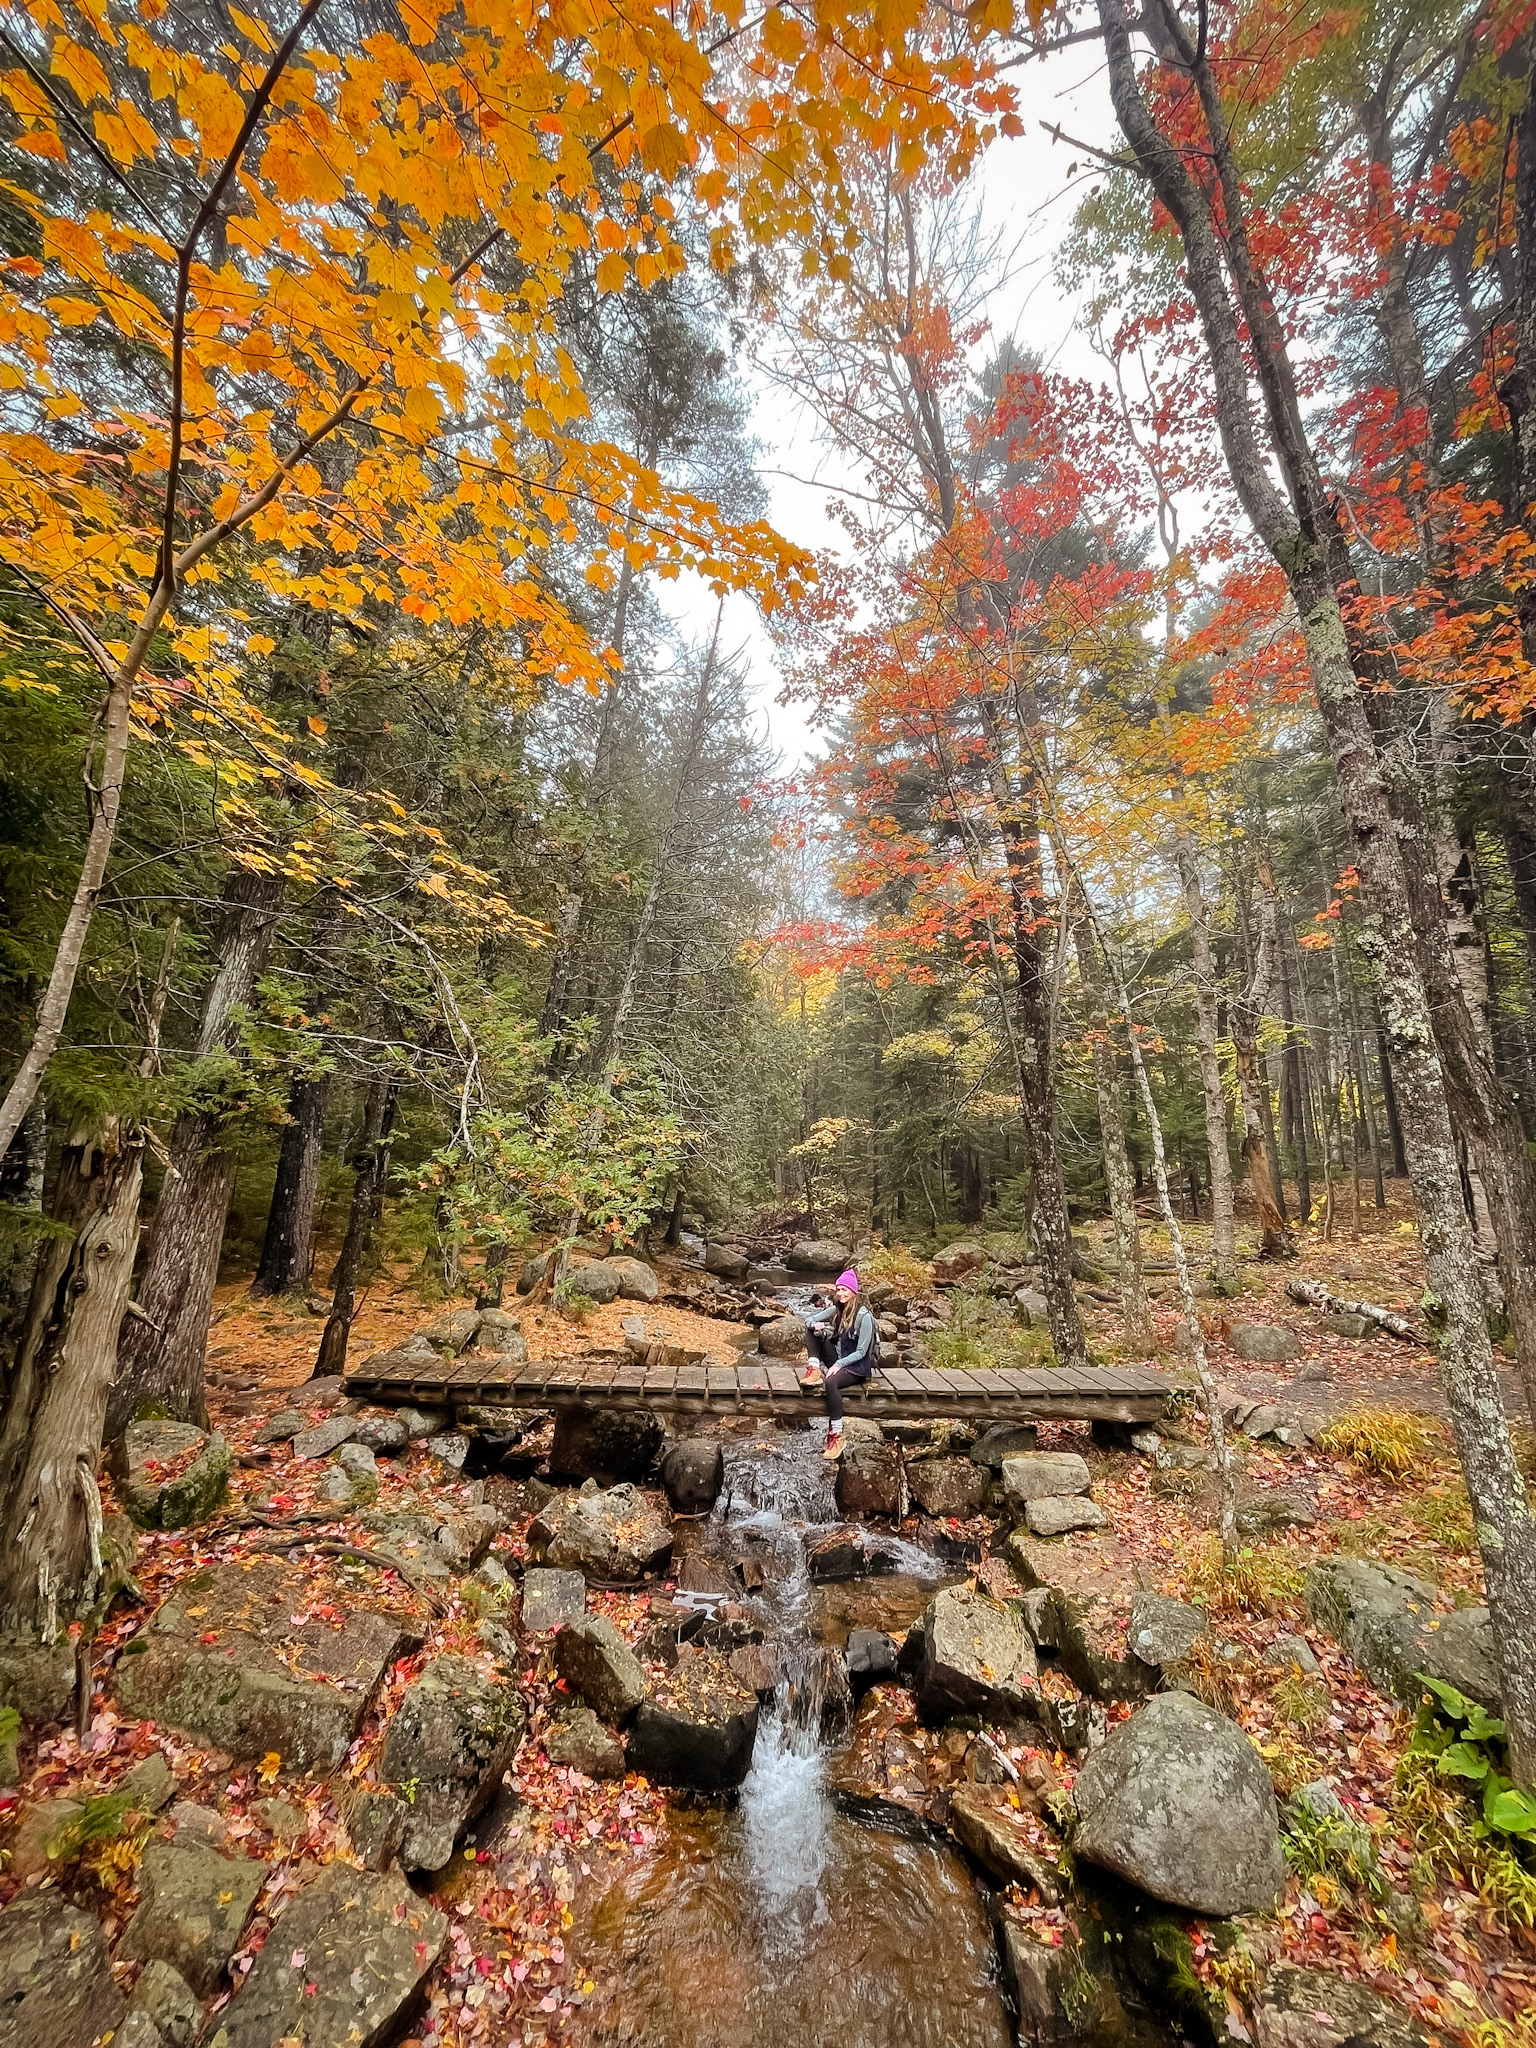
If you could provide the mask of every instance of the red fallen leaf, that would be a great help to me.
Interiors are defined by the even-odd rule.
[[[203,1633],[200,1639],[203,1644],[208,1645],[215,1644],[218,1640],[218,1632],[216,1631],[207,1631]]]

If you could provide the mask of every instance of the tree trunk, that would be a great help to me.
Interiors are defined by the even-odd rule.
[[[1193,961],[1196,1046],[1201,1081],[1212,1200],[1212,1253],[1214,1274],[1219,1287],[1233,1287],[1236,1279],[1233,1185],[1226,1106],[1217,1051],[1217,978],[1210,940],[1209,910],[1200,878],[1195,846],[1189,832],[1180,826],[1175,834],[1175,857],[1190,928]]]
[[[23,1333],[0,1424],[0,1634],[50,1644],[92,1605],[100,1572],[101,1506],[95,1478],[108,1396],[136,1253],[144,1136],[113,1121],[103,1129],[75,1131],[66,1139],[51,1209],[62,1234],[47,1239],[34,1280]]]
[[[1392,1150],[1394,1178],[1407,1179],[1408,1170],[1403,1132],[1396,1091],[1392,1078],[1389,1050],[1384,1029],[1378,1020],[1376,1031],[1378,1059],[1389,1138]]]
[[[1143,1271],[1141,1246],[1125,1134],[1125,1106],[1094,938],[1085,920],[1074,923],[1075,950],[1089,1011],[1089,1026],[1107,1192],[1118,1257],[1124,1334],[1127,1344],[1135,1351],[1149,1351],[1156,1345]]]
[[[1259,940],[1248,987],[1231,1001],[1230,1018],[1244,1121],[1243,1151],[1259,1233],[1261,1258],[1291,1256],[1294,1248],[1276,1199],[1266,1143],[1265,1109],[1268,1092],[1259,1057],[1258,1035],[1267,1004],[1276,944],[1276,916],[1273,889],[1268,873],[1260,871]]]
[[[1285,1121],[1296,1174],[1300,1225],[1305,1229],[1310,1222],[1312,1202],[1305,1110],[1306,1088],[1301,1049],[1297,1033],[1287,950],[1282,944],[1279,958],[1282,1018],[1286,1027],[1286,1039],[1282,1059],[1283,1085],[1286,1101]]]
[[[9,1376],[21,1338],[32,1285],[44,1245],[41,1227],[47,1154],[47,1122],[44,1096],[36,1094],[7,1151],[0,1159],[0,1201],[13,1212],[0,1243],[0,1385]]]
[[[376,1223],[381,1214],[389,1169],[390,1139],[401,1083],[392,1078],[373,1081],[368,1089],[347,1230],[332,1278],[333,1300],[330,1317],[324,1330],[312,1378],[322,1378],[344,1372],[351,1323],[357,1312],[357,1286],[367,1260]]]
[[[307,1287],[311,1261],[311,1243],[330,1083],[328,1074],[293,1081],[263,1244],[251,1291],[254,1296],[294,1294]]]
[[[217,1148],[226,1113],[222,1101],[178,1116],[136,1300],[137,1313],[124,1325],[106,1427],[115,1437],[142,1404],[152,1402],[170,1414],[206,1426],[206,1400],[203,1375],[208,1325],[235,1166],[234,1154]],[[282,893],[281,877],[239,871],[226,883],[215,973],[206,995],[193,1058],[204,1062],[226,1053],[233,1031],[233,1013],[248,1004],[266,961]]]

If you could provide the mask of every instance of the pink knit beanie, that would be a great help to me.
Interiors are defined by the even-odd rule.
[[[835,1284],[838,1288],[843,1289],[854,1294],[858,1294],[860,1287],[859,1279],[856,1271],[850,1268],[844,1271],[839,1277]]]

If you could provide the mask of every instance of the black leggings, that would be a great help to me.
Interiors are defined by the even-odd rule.
[[[823,1390],[826,1412],[832,1422],[841,1422],[843,1415],[843,1388],[866,1381],[872,1376],[872,1369],[867,1363],[852,1367],[837,1365],[837,1340],[830,1330],[813,1326],[807,1333],[808,1350],[816,1356],[825,1368]]]

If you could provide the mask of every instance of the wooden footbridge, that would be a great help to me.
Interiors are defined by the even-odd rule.
[[[739,1362],[681,1361],[675,1347],[654,1345],[654,1356],[608,1351],[525,1363],[479,1350],[443,1360],[404,1360],[387,1352],[346,1374],[347,1394],[370,1403],[444,1407],[503,1406],[526,1409],[577,1406],[640,1408],[693,1417],[743,1415],[780,1420],[822,1413],[819,1392],[800,1386],[797,1367],[752,1354]],[[1139,1367],[962,1370],[912,1367],[879,1368],[869,1381],[844,1391],[846,1412],[878,1419],[956,1419],[981,1421],[1082,1420],[1142,1424],[1154,1422],[1164,1413],[1173,1384],[1163,1374]]]

